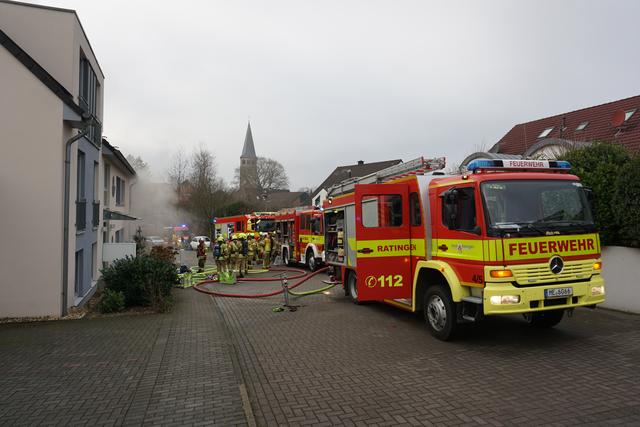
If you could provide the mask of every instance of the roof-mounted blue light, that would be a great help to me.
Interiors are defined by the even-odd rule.
[[[556,161],[521,159],[477,159],[470,162],[467,166],[467,171],[476,173],[475,172],[486,169],[497,170],[567,170],[571,169],[570,163],[566,161]]]

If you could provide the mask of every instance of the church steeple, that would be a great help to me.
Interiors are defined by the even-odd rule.
[[[243,150],[242,151],[241,158],[257,158],[255,150],[250,123],[249,121],[244,142]]]
[[[250,122],[249,121],[247,128],[242,153],[240,157],[240,172],[239,189],[240,195],[249,201],[255,201],[258,194],[258,188],[259,186],[257,170],[257,158],[254,145]]]

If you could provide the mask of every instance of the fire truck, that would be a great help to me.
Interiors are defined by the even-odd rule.
[[[275,225],[275,212],[252,212],[254,213],[225,217],[218,217],[213,220],[215,228],[215,232],[216,236],[223,235],[221,236],[227,237],[237,232],[250,233],[273,232]]]
[[[310,207],[301,207],[297,208],[284,209],[276,213],[275,217],[276,229],[278,236],[278,246],[276,249],[281,256],[284,263],[288,264],[299,263],[306,264],[311,271],[315,271],[318,266],[323,262],[324,241],[323,218],[323,214],[318,208]]]
[[[356,303],[367,301],[382,301],[408,311],[422,313],[432,334],[443,341],[454,337],[462,323],[476,322],[484,316],[522,314],[530,324],[540,327],[552,327],[559,323],[565,312],[581,306],[594,307],[605,300],[604,282],[601,275],[600,240],[593,220],[590,193],[570,171],[570,165],[565,161],[477,159],[471,162],[463,175],[446,175],[438,170],[444,169],[444,159],[419,158],[364,177],[346,180],[332,187],[324,204],[325,244],[325,260],[343,284],[346,295]]]

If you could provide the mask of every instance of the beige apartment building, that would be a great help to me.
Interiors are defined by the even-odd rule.
[[[0,246],[0,270],[4,273],[0,281],[0,317],[47,316],[64,315],[70,307],[82,304],[93,292],[98,277],[101,258],[102,189],[101,146],[101,127],[103,116],[104,75],[75,11],[29,4],[0,0],[0,134],[3,154],[0,158],[0,215],[3,227],[2,235],[4,244]]]
[[[135,170],[120,151],[103,138],[102,143],[102,167],[103,185],[102,189],[103,215],[102,240],[105,243],[119,243],[132,241],[134,231],[131,223],[138,218],[130,216],[132,188],[137,182]]]

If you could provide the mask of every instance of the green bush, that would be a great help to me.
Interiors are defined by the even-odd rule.
[[[618,208],[619,237],[618,244],[630,247],[640,247],[640,156],[636,156],[621,167],[617,173],[617,181],[616,190],[613,199],[613,205]]]
[[[137,306],[148,306],[160,311],[167,311],[172,305],[171,290],[178,279],[175,265],[171,261],[144,255],[133,258],[129,257],[115,261],[111,266],[102,269],[102,276],[105,284],[105,288],[117,292],[123,292],[126,307]]]
[[[125,298],[123,292],[114,291],[110,289],[105,289],[102,295],[100,302],[99,308],[102,313],[111,313],[118,312],[122,311],[125,307]]]
[[[640,161],[637,156],[633,156],[622,146],[605,142],[597,142],[590,145],[568,151],[563,157],[572,164],[572,173],[578,176],[586,187],[591,188],[595,197],[594,205],[596,213],[596,224],[599,230],[602,245],[618,245],[638,247],[640,242],[640,219],[636,216],[640,206]]]

